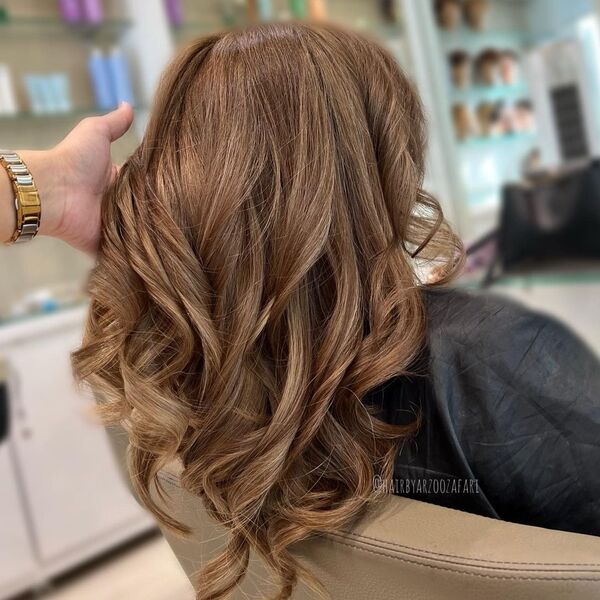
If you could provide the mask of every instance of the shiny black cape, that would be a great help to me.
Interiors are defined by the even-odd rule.
[[[433,503],[504,520],[554,529],[600,535],[600,363],[597,356],[560,322],[499,297],[455,290],[425,291],[428,322],[427,349],[416,369],[418,375],[397,377],[364,398],[389,423],[408,423],[420,412],[423,424],[414,439],[406,441],[397,456],[394,481],[389,484],[392,492]]]

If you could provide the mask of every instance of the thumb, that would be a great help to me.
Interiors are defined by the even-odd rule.
[[[132,124],[134,115],[131,105],[126,102],[122,102],[117,109],[103,116],[99,117],[104,122],[108,129],[110,141],[113,142],[125,134]]]

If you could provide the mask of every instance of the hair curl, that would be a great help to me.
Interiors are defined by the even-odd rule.
[[[288,598],[298,577],[312,578],[290,553],[291,545],[316,533],[335,531],[352,523],[379,494],[372,486],[373,476],[390,477],[398,445],[415,427],[391,426],[376,418],[361,401],[368,392],[393,377],[408,372],[424,341],[425,315],[414,257],[436,264],[442,282],[452,275],[461,246],[444,220],[438,203],[422,190],[425,136],[422,109],[415,91],[389,53],[364,37],[328,26],[287,23],[265,25],[203,38],[184,50],[165,73],[143,142],[123,167],[102,205],[102,244],[90,283],[91,305],[82,348],[74,354],[75,372],[98,392],[105,423],[122,423],[130,436],[130,475],[139,498],[169,528],[185,530],[154,502],[149,492],[162,466],[177,458],[183,465],[182,485],[202,499],[212,515],[232,532],[224,554],[206,564],[198,577],[198,599],[225,598],[245,574],[251,547],[261,555],[277,577],[280,599]]]

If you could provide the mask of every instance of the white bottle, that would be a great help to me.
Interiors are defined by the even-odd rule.
[[[17,112],[17,103],[13,84],[9,67],[5,64],[0,64],[0,101],[1,113],[9,115],[15,115]]]
[[[41,81],[42,77],[41,75],[28,73],[23,76],[24,83],[28,95],[31,113],[37,115],[44,114],[46,111],[45,101],[43,93],[43,86]]]

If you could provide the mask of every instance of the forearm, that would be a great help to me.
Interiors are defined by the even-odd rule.
[[[58,235],[61,226],[64,204],[63,178],[61,174],[61,166],[58,159],[53,150],[45,151],[31,151],[23,150],[18,153],[32,174],[41,199],[42,211],[39,234],[44,235]],[[0,242],[4,242],[10,239],[15,230],[16,222],[16,215],[14,201],[14,193],[12,186],[4,169],[0,166]]]

